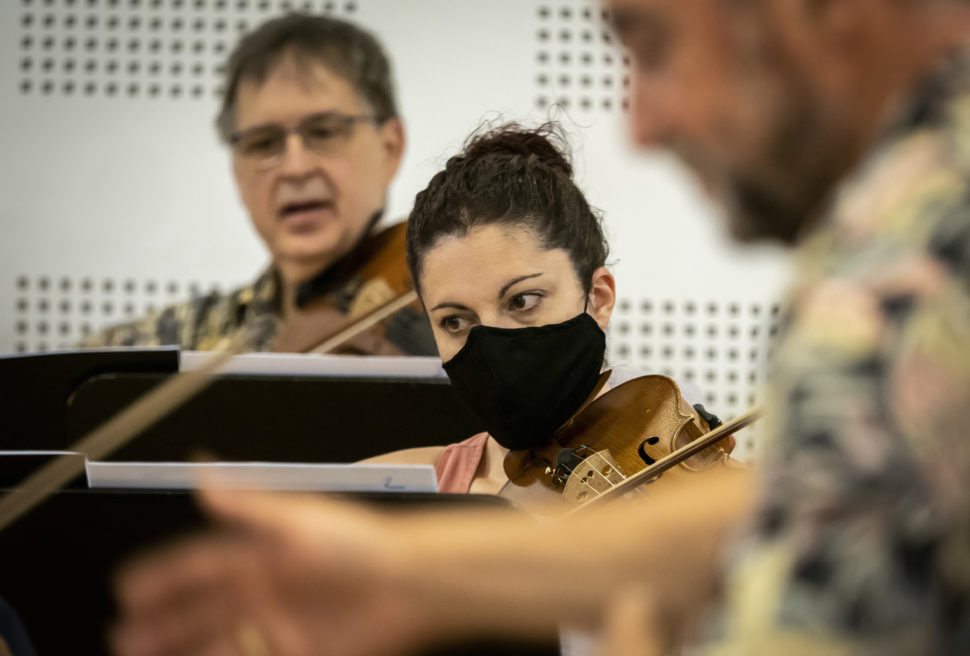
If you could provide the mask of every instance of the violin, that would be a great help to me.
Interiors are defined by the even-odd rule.
[[[406,261],[406,221],[368,236],[346,256],[320,275],[301,286],[297,293],[296,310],[285,317],[270,350],[277,352],[310,352],[364,355],[403,355],[407,352],[435,352],[427,345],[430,337]],[[397,319],[388,322],[387,317],[399,312]]]
[[[674,480],[729,463],[733,441],[725,449],[725,441],[737,430],[760,417],[760,411],[754,410],[727,424],[713,426],[683,399],[677,383],[667,376],[649,375],[630,380],[599,396],[611,372],[602,373],[590,397],[571,418],[556,431],[549,442],[539,448],[509,452],[503,465],[509,480],[499,494],[528,507],[541,504],[547,510],[549,501],[560,498],[577,507],[621,495],[645,483],[655,483],[662,476],[667,480]]]

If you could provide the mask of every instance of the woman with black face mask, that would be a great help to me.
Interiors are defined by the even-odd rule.
[[[498,493],[508,480],[502,464],[509,450],[530,448],[546,443],[556,429],[572,416],[594,391],[604,362],[605,333],[616,299],[614,278],[605,265],[608,250],[600,221],[572,179],[572,168],[564,153],[564,140],[549,126],[530,131],[511,124],[473,138],[417,196],[408,226],[407,245],[408,264],[431,323],[441,359],[456,393],[488,431],[447,447],[413,449],[380,456],[368,462],[435,463],[440,491]]]

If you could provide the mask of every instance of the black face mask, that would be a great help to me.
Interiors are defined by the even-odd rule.
[[[592,393],[599,376],[605,353],[605,335],[590,314],[584,313],[560,324],[514,329],[479,326],[471,328],[465,346],[443,366],[458,396],[492,436],[503,446],[513,450],[532,448],[546,442],[557,428],[567,420]]]

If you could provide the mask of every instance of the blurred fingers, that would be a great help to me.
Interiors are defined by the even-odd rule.
[[[248,612],[242,603],[249,597],[239,593],[248,578],[260,575],[259,559],[254,551],[244,543],[220,537],[187,541],[159,552],[143,556],[125,567],[116,577],[115,586],[121,612],[120,624],[111,638],[117,653],[127,656],[159,656],[167,654],[239,653],[239,647],[232,644],[241,617]]]
[[[140,556],[124,565],[115,576],[115,592],[123,611],[130,616],[151,612],[155,607],[176,606],[185,598],[191,598],[206,589],[215,589],[232,581],[238,569],[245,566],[239,547],[222,538],[210,538],[189,540]]]
[[[657,623],[657,612],[651,595],[643,586],[631,586],[620,591],[609,605],[604,620],[603,642],[599,656],[658,656],[662,654],[663,635]]]

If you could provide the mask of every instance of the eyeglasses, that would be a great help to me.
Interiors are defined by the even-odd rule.
[[[278,124],[270,124],[257,126],[232,134],[228,141],[237,155],[260,168],[270,168],[280,163],[286,151],[287,138],[292,132],[299,135],[305,148],[315,154],[325,156],[338,154],[346,144],[356,123],[377,121],[374,115],[351,115],[335,112],[325,112],[305,117],[294,127],[288,128]]]

